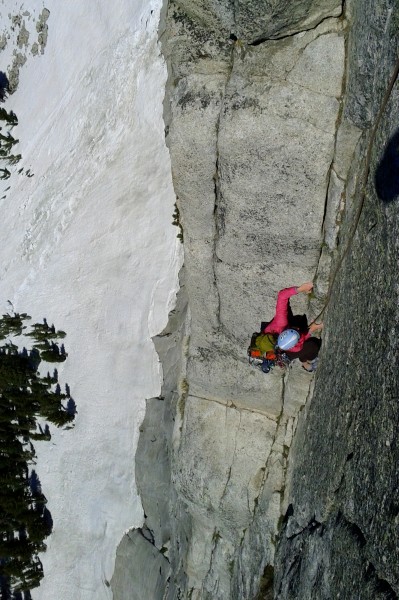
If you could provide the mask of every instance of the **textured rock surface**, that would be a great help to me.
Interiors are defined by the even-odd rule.
[[[265,38],[280,37],[313,28],[325,18],[331,16],[340,16],[342,9],[342,4],[340,0],[304,0],[293,2],[286,0],[279,1],[271,0],[224,0],[216,2],[215,0],[177,0],[177,2],[186,13],[205,27],[228,36],[232,34],[246,42],[257,41]]]
[[[288,454],[297,416],[309,393],[310,376],[294,365],[285,378],[277,371],[266,377],[258,371],[250,371],[244,356],[249,333],[259,327],[258,319],[272,317],[276,295],[279,288],[314,277],[319,259],[328,182],[334,159],[344,67],[344,34],[342,21],[329,18],[313,30],[278,41],[267,41],[252,48],[209,36],[209,32],[171,4],[169,12],[169,39],[164,45],[171,75],[167,101],[168,137],[185,247],[186,290],[190,309],[186,372],[187,394],[179,402],[181,410],[174,432],[172,479],[181,509],[176,518],[169,556],[180,592],[200,598],[255,597],[266,566],[272,564],[284,486]],[[182,513],[191,533],[182,547]],[[293,300],[298,312],[305,310],[303,298]],[[359,134],[349,139],[352,152]]]
[[[272,316],[277,289],[316,277],[318,295],[308,307],[302,297],[293,298],[294,312],[316,314],[326,292],[331,265],[346,236],[356,205],[356,187],[368,136],[363,133],[378,105],[369,88],[383,89],[395,50],[389,46],[398,18],[387,0],[378,4],[376,23],[366,22],[361,2],[348,2],[346,20],[338,18],[342,6],[336,2],[265,3],[219,2],[171,2],[161,37],[170,75],[165,103],[166,130],[185,246],[185,275],[178,306],[168,329],[155,341],[166,371],[162,398],[149,400],[137,456],[137,478],[154,544],[170,562],[171,578],[154,598],[229,599],[271,598],[276,545],[284,516],[283,541],[279,546],[276,591],[280,598],[356,597],[342,554],[349,553],[365,590],[386,590],[391,559],[381,556],[365,564],[382,519],[376,518],[365,541],[360,523],[353,518],[355,491],[364,502],[358,476],[347,466],[363,463],[366,481],[372,481],[370,456],[379,449],[370,443],[369,454],[363,457],[350,440],[372,439],[374,429],[396,418],[395,403],[380,417],[374,400],[375,421],[358,421],[365,413],[359,400],[371,397],[369,387],[377,384],[394,397],[393,354],[377,379],[369,357],[364,364],[361,336],[373,273],[379,287],[385,277],[376,254],[365,266],[362,246],[380,247],[393,272],[397,259],[395,205],[384,207],[375,200],[366,206],[362,223],[364,239],[356,236],[357,250],[334,294],[314,400],[301,411],[313,391],[314,378],[294,363],[286,374],[276,371],[266,376],[249,368],[244,355],[250,334]],[[382,314],[393,324],[397,288],[392,280],[389,295],[379,295],[373,315],[381,325],[370,325],[369,339],[376,339],[374,362],[383,344],[382,333],[391,331]],[[380,472],[393,481],[392,462],[381,458]],[[379,153],[393,128],[387,120],[379,137]],[[348,416],[342,401],[350,388],[354,400]],[[367,68],[361,62],[366,48],[376,53]],[[300,414],[302,423],[293,453],[291,447]],[[387,485],[386,512],[391,510],[392,489]],[[345,57],[345,35],[350,31],[349,56]],[[370,503],[363,520],[368,520],[376,505]],[[393,532],[386,550],[395,553]],[[388,446],[390,452],[395,445],[391,426]],[[330,508],[344,489],[338,510]],[[347,341],[354,322],[357,333]],[[392,34],[381,41],[383,28]],[[385,67],[377,73],[380,59]],[[345,585],[353,595],[344,595]]]
[[[330,17],[311,30],[276,41],[268,41],[253,47],[215,35],[171,2],[163,39],[170,75],[165,106],[167,139],[171,154],[174,181],[185,246],[185,279],[179,301],[182,306],[187,300],[189,309],[185,317],[181,306],[176,311],[176,322],[156,342],[166,372],[163,398],[149,400],[137,454],[137,480],[155,547],[165,550],[173,574],[165,593],[168,598],[254,598],[262,584],[270,588],[272,578],[264,576],[274,559],[274,549],[282,508],[288,455],[299,412],[310,392],[311,376],[294,363],[286,374],[277,370],[267,376],[249,368],[245,356],[249,335],[258,328],[260,319],[272,318],[277,290],[287,285],[314,277],[319,260],[328,183],[334,161],[344,66],[344,22]],[[293,298],[294,312],[305,312],[305,297]],[[330,234],[334,238],[336,205],[331,208]],[[344,141],[353,148],[359,134]]]
[[[146,539],[140,531],[136,530],[126,534],[119,545],[117,551],[116,568],[111,581],[111,587],[114,600],[139,600],[162,597],[170,572],[170,566],[168,561],[156,548],[151,541]],[[136,585],[139,580],[141,585]]]
[[[396,170],[396,192],[390,202],[383,202],[375,191],[374,176],[392,136],[396,133],[399,104],[399,88],[395,85],[373,147],[371,166],[364,206],[351,251],[338,277],[328,315],[322,362],[318,372],[313,399],[301,421],[290,456],[292,477],[286,500],[288,508],[277,558],[276,598],[283,599],[333,598],[392,599],[399,596],[399,556],[398,531],[399,515],[397,427],[399,422],[398,337],[399,310],[398,265],[399,182]],[[349,197],[362,171],[369,126],[374,120],[397,58],[399,9],[394,2],[364,3],[351,2],[354,22],[350,38],[349,84],[344,113],[346,117],[364,128],[364,139],[359,148],[346,191],[348,198],[341,235],[341,248],[348,242],[348,232],[360,194]],[[395,156],[391,156],[383,180],[390,181],[390,170],[395,168]]]
[[[328,19],[314,30],[279,41],[272,41],[247,49],[237,44],[214,42],[211,55],[204,53],[202,42],[208,34],[171,6],[169,18],[174,35],[165,50],[170,53],[170,70],[176,78],[171,81],[168,137],[181,222],[185,235],[185,260],[190,311],[190,349],[187,373],[191,395],[233,402],[238,405],[279,414],[281,391],[275,377],[265,378],[254,372],[251,377],[242,354],[250,332],[257,330],[261,316],[271,319],[278,289],[294,282],[313,278],[319,258],[322,226],[329,173],[333,159],[344,63],[344,40],[341,21]]]

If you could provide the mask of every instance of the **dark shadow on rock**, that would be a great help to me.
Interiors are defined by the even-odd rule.
[[[387,203],[393,202],[395,200],[399,197],[399,128],[386,145],[384,153],[375,172],[375,187],[378,198]]]

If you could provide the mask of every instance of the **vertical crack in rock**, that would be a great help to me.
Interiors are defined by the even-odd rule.
[[[251,525],[253,524],[259,504],[259,499],[267,482],[270,475],[270,469],[272,457],[276,455],[276,444],[281,432],[282,427],[286,428],[286,422],[283,422],[284,410],[285,386],[285,380],[287,375],[285,374],[282,378],[281,407],[281,409],[276,422],[276,426],[271,445],[269,454],[266,460],[260,485],[259,486],[259,493],[255,500],[253,510],[252,509]],[[279,453],[277,450],[277,456]]]
[[[334,167],[338,153],[343,149],[339,146],[344,143],[339,137],[341,128],[344,126],[344,102],[345,92],[347,85],[348,37],[345,32],[344,57],[344,70],[342,80],[341,91],[339,99],[339,110],[337,115],[335,131],[334,147],[331,160],[326,179],[326,190],[323,216],[321,226],[322,242],[315,274],[316,288],[316,300],[310,304],[314,314],[319,313],[327,296],[331,271],[332,257],[332,253],[336,248],[336,241],[338,233],[338,213],[343,210],[342,202],[344,201],[343,190],[338,203],[334,197],[335,189],[333,183],[333,178],[342,182],[342,188],[344,188],[344,180],[341,173],[338,175],[337,171]],[[342,18],[345,14],[345,0],[342,3]],[[330,213],[334,213],[334,218],[331,220]],[[334,232],[327,229],[334,229]],[[334,204],[335,199],[336,207]]]
[[[235,433],[234,448],[232,456],[231,464],[229,468],[228,474],[224,488],[219,501],[219,507],[221,507],[224,498],[226,494],[231,477],[231,475],[235,460],[237,448],[237,440],[239,432],[241,425],[241,411],[238,410],[239,418],[239,422]],[[232,410],[232,408],[226,407],[226,414],[228,410]]]
[[[214,207],[215,231],[213,258],[212,264],[215,288],[218,298],[218,306],[217,321],[220,329],[222,325],[220,316],[221,308],[221,301],[217,275],[217,265],[220,261],[217,254],[217,247],[219,238],[224,232],[225,225],[224,218],[224,209],[222,205],[221,188],[220,184],[219,163],[220,152],[219,147],[219,139],[221,122],[225,109],[225,99],[234,67],[235,55],[234,44],[231,49],[231,53],[230,62],[223,93],[221,97],[219,114],[216,124],[216,141],[215,139],[216,155],[214,181],[214,192],[215,196]]]
[[[219,541],[221,538],[220,532],[215,528],[213,532],[212,541],[212,547],[210,555],[209,564],[208,570],[204,578],[202,588],[202,592],[203,596],[201,597],[205,597],[210,591],[205,587],[208,579],[210,579],[211,574],[214,564],[214,556],[216,552]],[[218,597],[218,584],[217,579],[214,583],[213,594],[217,594],[211,597]]]
[[[345,42],[344,67],[344,71],[342,79],[342,83],[341,92],[339,100],[339,109],[336,121],[335,134],[334,146],[332,158],[330,166],[326,177],[327,183],[324,211],[321,227],[321,230],[324,231],[326,214],[330,188],[331,180],[331,176],[333,169],[334,162],[336,158],[337,153],[338,137],[339,130],[343,122],[343,99],[344,97],[347,79],[347,61],[348,55],[347,46],[348,42],[346,34],[345,37]]]

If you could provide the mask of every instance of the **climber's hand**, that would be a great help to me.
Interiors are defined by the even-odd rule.
[[[312,323],[309,327],[309,333],[313,333],[313,332],[322,330],[323,328],[323,323]]]
[[[311,282],[306,282],[308,283],[304,283],[298,287],[297,286],[297,291],[298,293],[303,292],[308,294],[312,291],[313,287],[313,283]]]

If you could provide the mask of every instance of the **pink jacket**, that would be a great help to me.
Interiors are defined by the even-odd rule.
[[[283,331],[289,327],[288,316],[288,305],[290,297],[297,294],[297,287],[289,287],[291,288],[286,288],[280,291],[277,299],[275,315],[273,319],[264,330],[264,333],[270,333],[275,335],[279,335]],[[302,349],[304,341],[310,337],[311,337],[310,333],[302,334],[301,332],[299,341],[294,347],[290,349],[290,352],[297,352]]]

